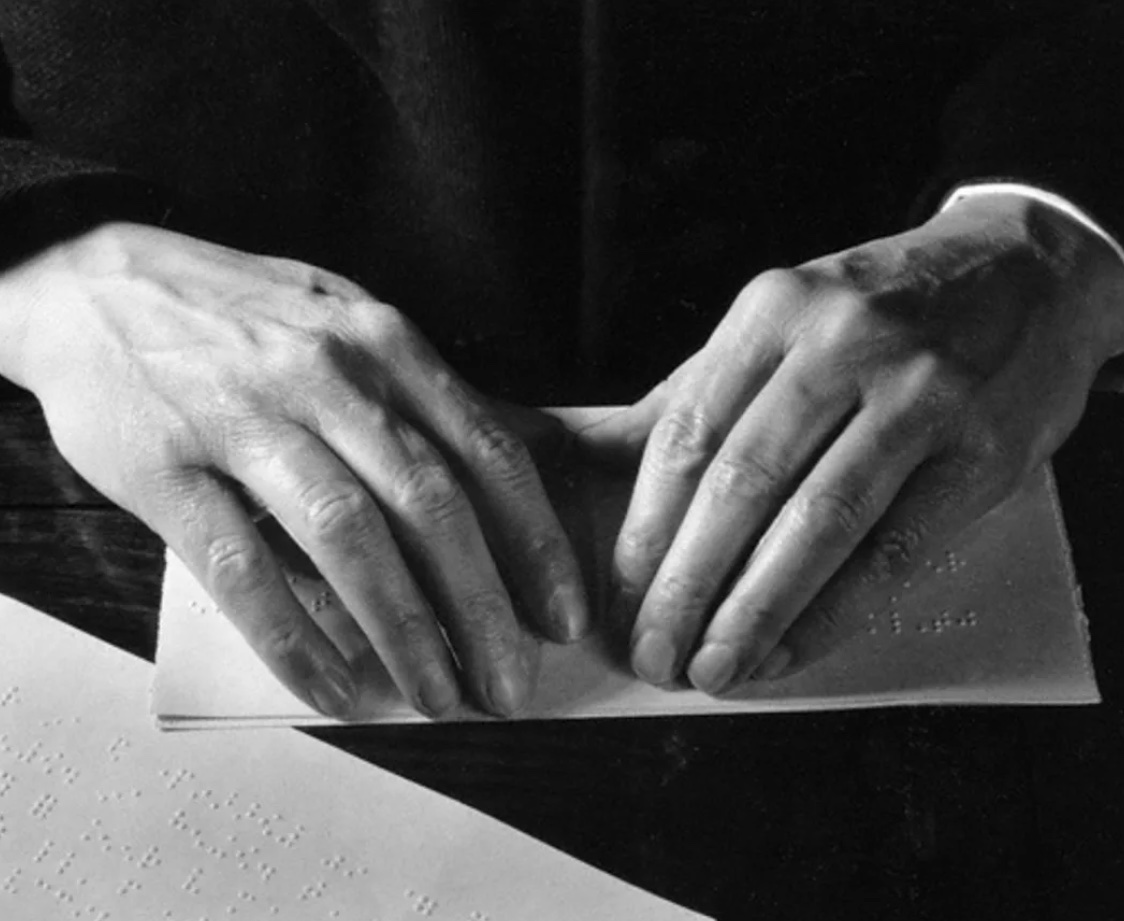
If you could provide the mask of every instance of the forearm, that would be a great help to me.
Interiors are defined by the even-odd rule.
[[[1064,200],[1056,203],[1028,192],[1002,191],[997,189],[987,194],[953,196],[932,220],[945,223],[963,218],[988,221],[995,229],[988,233],[1011,233],[1030,260],[1044,269],[1042,285],[1051,287],[1051,300],[1068,314],[1067,321],[1086,345],[1085,357],[1096,369],[1124,351],[1124,261],[1119,244],[1101,228],[1068,209]]]

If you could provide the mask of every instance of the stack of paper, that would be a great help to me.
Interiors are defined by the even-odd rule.
[[[870,619],[857,639],[808,671],[780,682],[752,684],[739,699],[718,701],[691,690],[670,692],[649,687],[637,680],[610,655],[598,635],[576,647],[545,646],[538,693],[524,715],[528,718],[613,717],[661,714],[833,709],[909,704],[1078,704],[1098,701],[1087,637],[1052,479],[1045,466],[1025,489],[981,521],[896,590],[892,608]],[[280,686],[177,558],[170,556],[165,580],[153,706],[160,724],[166,728],[329,723]],[[589,560],[594,587],[604,586],[612,544],[625,509],[631,483],[609,474],[582,471],[556,478],[552,493],[572,536]],[[372,674],[362,708],[362,718],[373,723],[421,720],[397,695],[384,674]],[[323,582],[293,573],[293,588],[328,634],[340,635],[334,625],[348,616]],[[463,719],[484,718],[477,712],[465,709]],[[570,413],[569,421],[580,425],[583,415]]]

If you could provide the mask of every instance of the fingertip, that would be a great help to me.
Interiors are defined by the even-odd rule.
[[[590,626],[589,606],[585,591],[576,584],[562,584],[555,588],[548,603],[548,621],[551,627],[551,639],[562,644],[571,644],[584,638],[588,633]]]
[[[454,711],[460,703],[461,697],[459,688],[454,678],[439,668],[430,668],[423,674],[416,691],[415,706],[424,715],[434,720],[442,719]]]
[[[782,671],[772,678],[760,674],[761,668],[753,677],[768,680],[783,679],[804,671],[822,660],[831,656],[839,648],[854,639],[858,631],[858,621],[842,617],[838,610],[829,606],[822,598],[819,607],[808,611],[794,622],[784,636],[782,646],[789,652],[789,658]]]
[[[505,719],[517,716],[529,705],[536,687],[540,660],[540,646],[529,633],[521,632],[517,649],[494,665],[486,679],[483,690],[483,703],[491,713]]]
[[[505,718],[510,718],[516,715],[525,705],[529,696],[526,680],[509,669],[503,669],[490,677],[487,684],[486,694],[489,708],[495,715]]]
[[[306,686],[307,693],[316,709],[327,716],[338,719],[348,719],[354,712],[359,696],[357,686],[349,674],[338,667],[331,665],[322,665]]]
[[[787,644],[783,643],[776,646],[763,660],[754,673],[754,679],[771,681],[786,677],[794,671],[793,664],[793,651]]]
[[[730,645],[720,642],[707,642],[694,656],[688,668],[688,678],[694,687],[711,696],[717,696],[727,691],[735,680],[739,669],[739,659],[736,652]]]
[[[639,634],[632,647],[631,662],[634,673],[645,682],[657,687],[668,684],[675,679],[678,667],[678,653],[672,640],[663,630],[649,629]]]

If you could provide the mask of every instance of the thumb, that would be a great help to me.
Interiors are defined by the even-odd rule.
[[[665,380],[637,402],[627,406],[608,408],[595,418],[571,426],[578,449],[592,460],[605,462],[615,466],[636,465],[641,458],[650,432],[665,410],[671,393],[669,383]]]

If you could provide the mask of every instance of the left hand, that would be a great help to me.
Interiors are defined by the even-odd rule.
[[[615,550],[616,616],[632,621],[632,665],[649,683],[666,684],[685,672],[694,686],[717,696],[753,678],[785,677],[829,652],[888,600],[891,584],[1009,494],[1062,443],[1078,421],[1097,368],[1124,343],[1124,267],[1100,238],[1067,216],[1018,195],[966,200],[915,229],[786,270],[767,271],[744,289],[707,344],[639,402],[582,435],[594,449],[643,451],[640,472]]]

